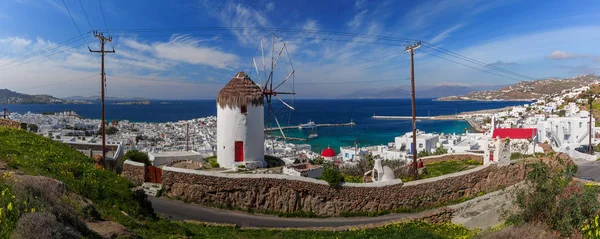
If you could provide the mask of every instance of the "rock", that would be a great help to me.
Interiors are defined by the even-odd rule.
[[[110,221],[99,221],[97,222],[88,222],[86,223],[88,227],[99,235],[104,238],[135,238],[135,234],[131,232],[126,228],[122,225],[118,223]]]

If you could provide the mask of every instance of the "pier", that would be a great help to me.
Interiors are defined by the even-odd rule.
[[[317,124],[316,126],[317,128],[322,127],[337,127],[350,126],[354,126],[357,124],[352,121],[353,122],[348,123],[332,124]],[[297,126],[282,126],[281,128],[282,130],[289,129],[299,129],[299,125],[295,125]],[[265,128],[265,131],[277,131],[281,129],[278,127],[271,127],[269,128]],[[287,137],[285,137],[289,139],[291,138]]]
[[[480,123],[476,121],[469,117],[465,117],[464,115],[442,115],[440,116],[435,116],[431,117],[419,116],[416,117],[416,120],[454,120],[452,121],[462,120],[466,121],[476,132],[484,132],[486,131],[482,128]],[[390,120],[412,120],[412,116],[379,116],[373,115],[372,117],[373,119]]]
[[[277,135],[269,135],[265,137],[269,138],[284,139],[290,141],[308,141],[308,139],[306,138],[301,138],[289,137],[285,137]]]
[[[444,115],[440,116],[416,116],[416,120],[463,120],[466,118],[456,115]],[[375,115],[371,117],[374,119],[391,120],[412,120],[412,116],[377,116]]]

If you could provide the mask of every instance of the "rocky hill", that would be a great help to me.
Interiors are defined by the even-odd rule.
[[[396,88],[388,88],[384,89],[362,89],[355,92],[351,94],[341,96],[338,98],[351,99],[363,99],[386,98],[411,98],[410,89]],[[435,98],[448,96],[452,95],[467,94],[471,92],[475,91],[475,89],[470,87],[464,86],[436,86],[423,89],[417,89],[415,94],[417,98]]]
[[[87,104],[92,103],[88,101],[76,100],[65,100],[54,97],[50,95],[43,94],[37,95],[32,95],[20,93],[6,89],[0,89],[0,104],[69,104],[67,103],[74,104]]]
[[[486,101],[497,100],[527,100],[536,99],[544,96],[561,93],[561,91],[568,89],[580,87],[594,83],[600,83],[600,77],[593,75],[583,75],[571,78],[559,79],[553,78],[531,81],[523,81],[513,85],[504,87],[498,90],[475,91],[465,95],[457,95],[438,98],[438,100],[452,101],[453,100],[482,100]]]

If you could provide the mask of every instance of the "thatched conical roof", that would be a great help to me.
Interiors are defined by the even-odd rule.
[[[235,77],[231,79],[229,83],[218,93],[217,98],[217,102],[222,109],[228,106],[231,108],[237,107],[240,108],[244,105],[250,104],[254,106],[258,106],[264,104],[262,89],[250,79],[246,73],[242,72],[238,72]]]

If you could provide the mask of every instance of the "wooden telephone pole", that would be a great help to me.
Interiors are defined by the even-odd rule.
[[[189,151],[189,123],[187,123],[186,126],[186,151]]]
[[[594,154],[594,150],[592,144],[593,130],[592,132],[593,127],[592,124],[593,106],[593,102],[598,96],[591,92],[588,94],[589,112],[589,141],[588,150],[589,154]]]
[[[93,50],[89,49],[90,52],[95,53],[99,53],[101,56],[101,118],[102,122],[101,126],[102,134],[102,156],[103,160],[106,160],[105,124],[105,107],[104,103],[105,97],[105,84],[106,78],[105,76],[104,57],[107,53],[115,53],[114,49],[110,51],[105,51],[105,42],[112,42],[112,37],[105,37],[102,32],[94,31],[94,36],[100,40],[101,50]]]
[[[411,74],[411,87],[412,109],[412,135],[413,139],[412,148],[413,159],[414,169],[413,167],[414,173],[414,180],[416,181],[418,177],[417,159],[417,155],[416,134],[416,112],[415,93],[414,70],[414,51],[420,47],[420,41],[413,44],[406,46],[405,52],[409,52],[410,56]]]

